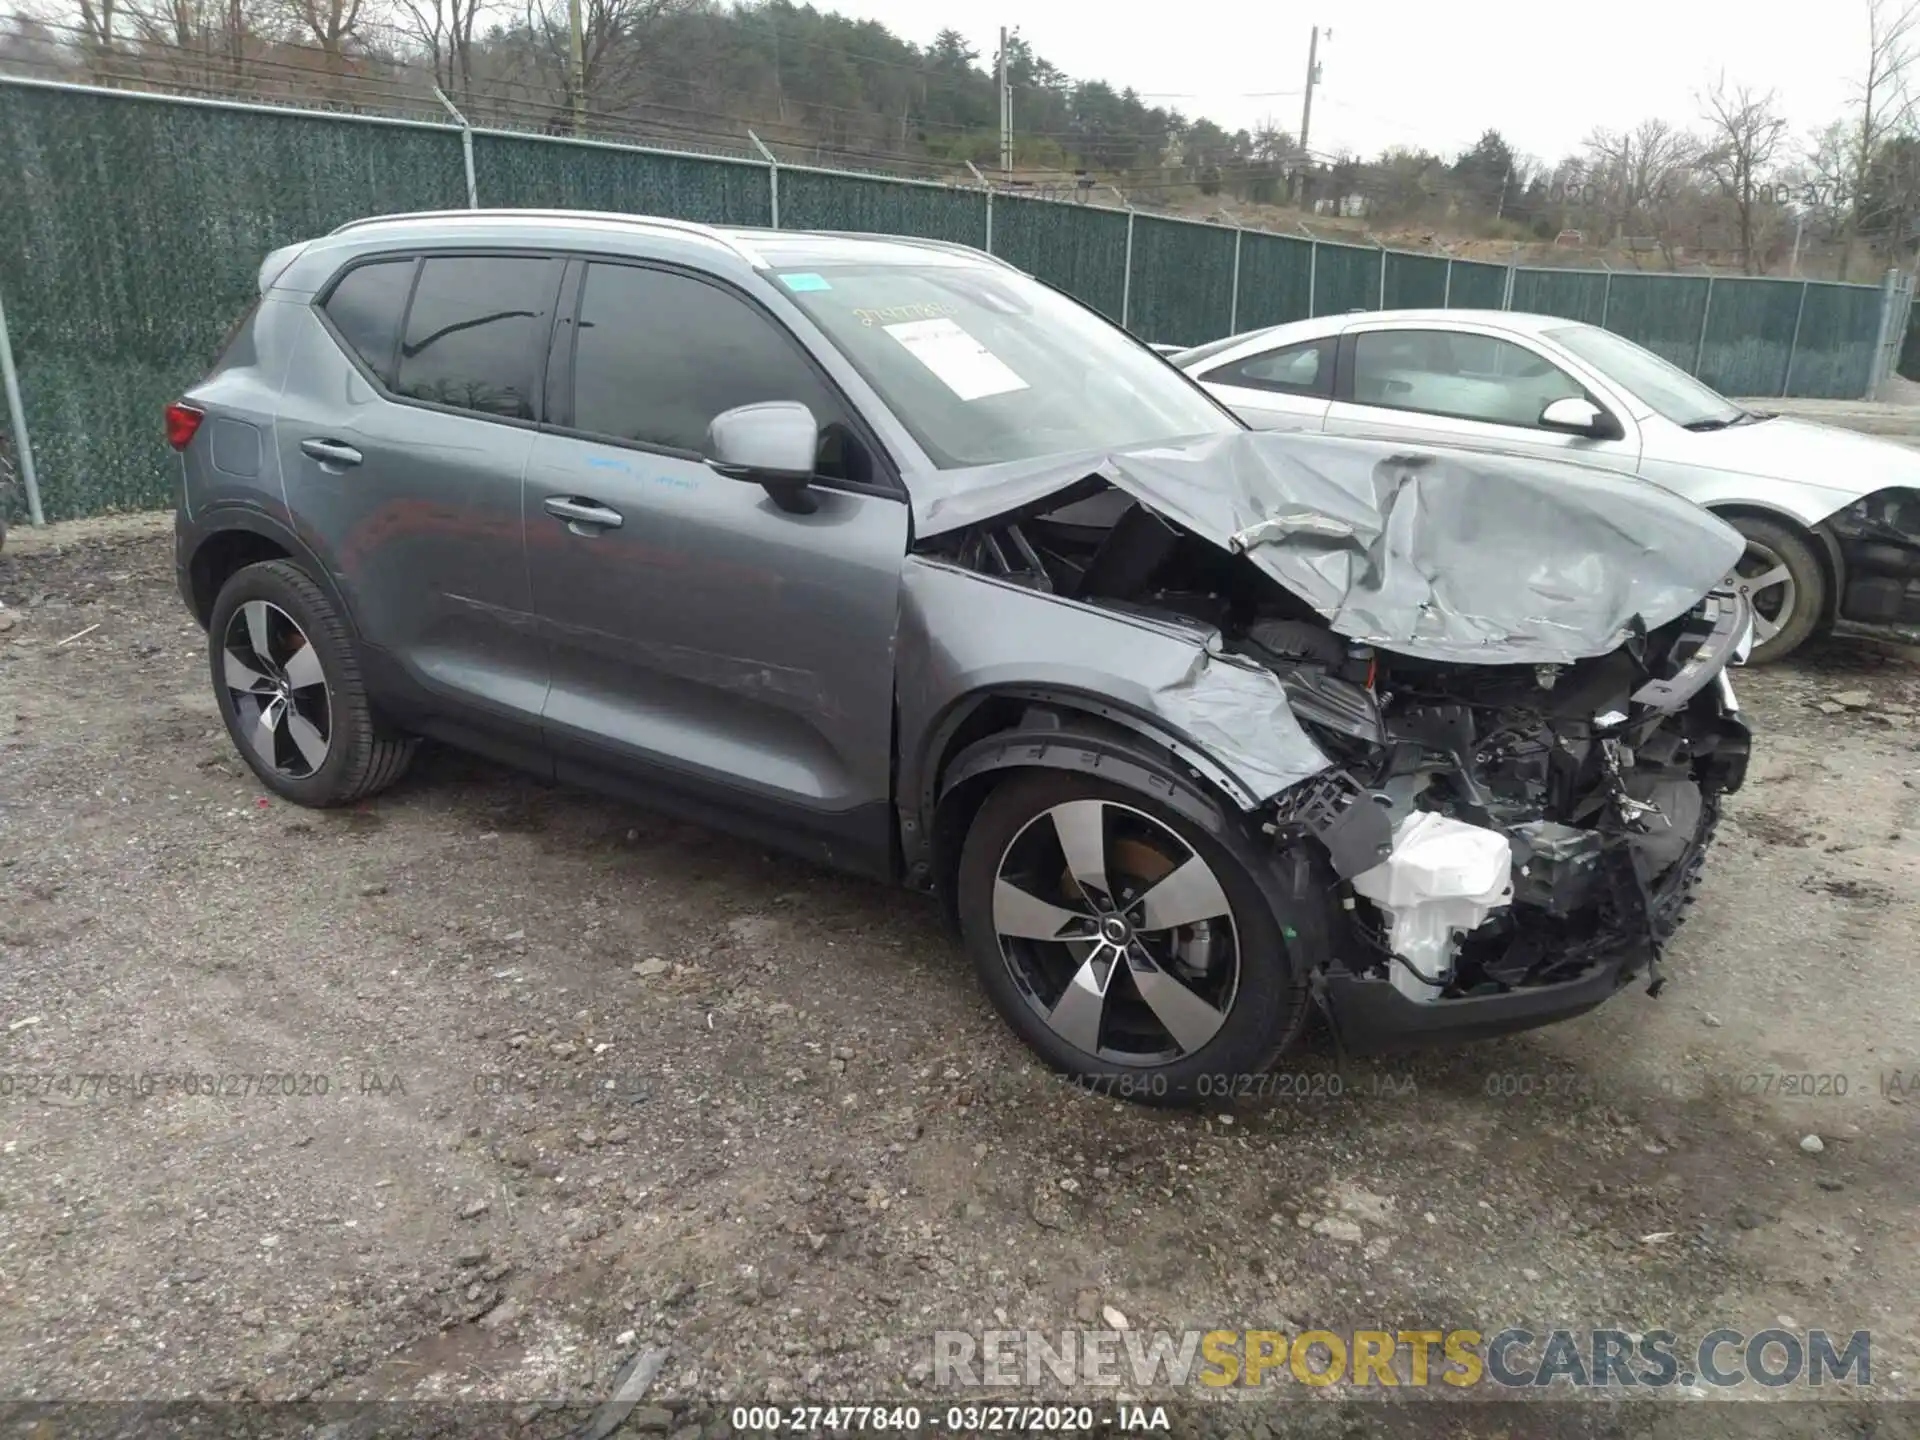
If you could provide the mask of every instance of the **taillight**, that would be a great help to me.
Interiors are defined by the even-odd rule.
[[[183,451],[192,441],[204,417],[204,411],[175,401],[167,406],[165,412],[166,439],[169,445],[177,451]]]

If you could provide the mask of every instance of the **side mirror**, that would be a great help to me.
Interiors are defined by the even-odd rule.
[[[780,508],[795,513],[813,513],[818,503],[809,491],[820,444],[817,421],[806,405],[786,400],[735,407],[713,418],[708,431],[709,466],[719,474],[761,485]]]
[[[1548,404],[1541,413],[1538,423],[1542,428],[1594,438],[1614,438],[1608,415],[1590,401],[1579,397],[1563,397]]]

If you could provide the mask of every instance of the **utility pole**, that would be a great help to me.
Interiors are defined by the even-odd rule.
[[[1790,276],[1796,277],[1800,274],[1798,269],[1805,219],[1805,212],[1803,208],[1796,216],[1795,236],[1789,272]]]
[[[582,14],[582,0],[569,0],[571,77],[570,87],[573,101],[573,128],[576,136],[584,135],[586,130],[586,106],[584,64],[584,44]]]
[[[1000,148],[1000,163],[1004,178],[1010,179],[1013,165],[1011,89],[1009,79],[1008,29],[1003,26],[1000,30],[1000,42],[998,55],[997,86],[999,102]]]
[[[1317,59],[1317,44],[1322,32],[1319,26],[1315,26],[1311,33],[1299,142],[1299,149],[1301,153],[1301,170],[1296,172],[1295,189],[1295,199],[1299,198],[1304,182],[1303,170],[1309,161],[1308,155],[1313,89],[1319,78],[1319,65]],[[1331,39],[1331,30],[1325,32]]]
[[[1505,177],[1501,185],[1496,207],[1496,220],[1500,219],[1504,212],[1504,198],[1511,188],[1513,181],[1513,168],[1510,164]]]

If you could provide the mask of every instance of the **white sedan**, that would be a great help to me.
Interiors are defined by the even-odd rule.
[[[1578,460],[1643,476],[1722,515],[1749,539],[1739,578],[1756,610],[1754,663],[1780,659],[1816,633],[1868,635],[1920,644],[1920,452],[1867,436],[1742,408],[1651,352],[1607,330],[1550,316],[1461,310],[1408,311],[1329,316],[1237,335],[1167,357],[1255,428],[1312,430]]]

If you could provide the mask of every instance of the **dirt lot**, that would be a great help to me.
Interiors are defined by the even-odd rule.
[[[508,1401],[504,1423],[539,1424],[546,1402],[601,1401],[635,1354],[663,1345],[667,1361],[627,1425],[690,1432],[706,1400],[979,1399],[931,1386],[933,1330],[1098,1325],[1109,1306],[1136,1328],[1580,1327],[1872,1330],[1874,1404],[1815,1414],[1804,1388],[1769,1393],[1800,1434],[1911,1434],[1920,1284],[1914,1229],[1920,1084],[1920,667],[1911,656],[1845,647],[1738,682],[1761,739],[1659,999],[1632,990],[1570,1025],[1458,1050],[1368,1063],[1341,1058],[1319,1031],[1289,1061],[1300,1094],[1195,1113],[1156,1113],[1074,1091],[1036,1067],[991,1012],[931,904],[450,754],[432,755],[391,795],[348,813],[305,813],[264,798],[219,728],[198,631],[172,591],[170,534],[144,516],[13,536],[0,569],[0,1398],[441,1399]],[[1380,1405],[1290,1384],[1263,1424]],[[1671,1389],[1658,1408],[1669,1434],[1702,1434],[1706,1407]],[[175,1077],[143,1096],[97,1077]],[[252,1094],[188,1094],[199,1075]]]

